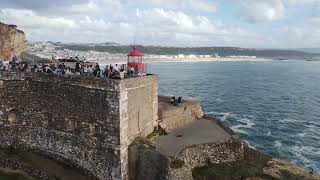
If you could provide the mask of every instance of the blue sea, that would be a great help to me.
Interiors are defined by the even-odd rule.
[[[159,93],[165,95],[183,96],[185,98],[196,99],[201,103],[205,112],[211,115],[219,118],[227,125],[240,134],[250,146],[267,154],[279,158],[284,159],[307,169],[312,169],[318,174],[320,174],[320,62],[312,62],[293,60],[286,61],[232,62],[170,62],[148,63],[148,72],[158,74],[160,78],[159,85]]]

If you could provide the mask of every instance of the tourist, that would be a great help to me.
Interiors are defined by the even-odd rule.
[[[125,71],[125,67],[124,64],[122,64],[120,70],[120,72],[124,72]]]
[[[115,79],[120,79],[120,72],[115,70],[112,72],[112,73],[111,77]]]
[[[118,64],[115,64],[114,70],[119,72],[119,69]]]
[[[110,77],[108,76],[109,74],[109,66],[107,64],[106,66],[103,73],[104,77],[106,78]]]
[[[75,67],[75,72],[79,72],[80,74],[80,63],[78,62],[76,62]]]
[[[84,64],[79,62],[75,62],[74,68],[67,66],[63,63],[60,63],[56,65],[52,63],[33,63],[29,71],[28,64],[22,63],[17,63],[16,58],[13,58],[9,63],[6,69],[6,64],[2,61],[0,61],[0,71],[15,71],[17,70],[23,72],[28,71],[35,73],[43,73],[48,74],[50,73],[63,76],[93,76],[97,78],[101,78],[105,79],[109,78],[120,79],[125,79],[126,75],[131,76],[139,76],[139,71],[138,67],[133,67],[129,68],[124,64],[115,64],[115,66],[110,65],[106,65],[102,71],[99,64],[97,62],[94,66],[90,64]]]
[[[134,68],[134,76],[138,76],[139,74],[139,70],[137,66]]]
[[[0,60],[0,71],[5,71],[6,70],[6,66],[3,62],[3,61]]]
[[[48,73],[52,73],[52,69],[48,66],[46,66],[46,71],[44,72]]]
[[[84,76],[84,64],[80,64],[80,75],[83,76]]]
[[[34,73],[38,71],[38,65],[35,63],[34,63],[31,69],[31,72],[35,72]]]
[[[84,76],[88,76],[88,65],[85,65],[83,69],[84,75]]]
[[[66,69],[64,63],[62,63],[61,68],[61,74],[62,76],[66,75]]]
[[[9,66],[11,71],[16,71],[17,65],[16,59],[15,56],[12,60],[12,61],[9,62]]]
[[[170,103],[173,105],[175,105],[176,101],[176,99],[174,95],[170,100]]]
[[[68,67],[66,71],[66,75],[69,76],[73,75],[72,74],[72,71],[70,67]]]
[[[88,74],[90,77],[93,73],[93,69],[92,65],[89,65],[88,70]]]

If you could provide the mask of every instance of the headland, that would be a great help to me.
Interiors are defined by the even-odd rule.
[[[289,163],[262,154],[248,147],[239,136],[229,128],[224,126],[219,120],[205,115],[199,103],[182,98],[180,102],[158,95],[158,76],[147,74],[132,77],[115,79],[111,78],[104,79],[93,77],[22,71],[0,71],[0,170],[9,173],[20,173],[31,179],[55,179],[68,180],[73,179],[126,180],[191,179],[287,179],[318,180],[319,177]],[[18,52],[12,50],[11,55]]]

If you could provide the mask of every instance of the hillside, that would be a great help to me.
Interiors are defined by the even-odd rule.
[[[151,46],[138,46],[138,48],[145,54],[168,55],[183,54],[208,55],[212,55],[216,53],[223,57],[228,56],[235,55],[250,56],[254,56],[268,58],[291,58],[304,59],[313,58],[319,56],[319,54],[311,53],[295,50],[286,50],[264,49],[253,49],[233,47],[173,47]],[[130,46],[125,45],[109,46],[105,46],[97,44],[98,45],[74,44],[59,44],[59,47],[56,47],[56,50],[60,50],[67,49],[75,51],[93,51],[102,52],[117,53],[126,54],[130,50]]]

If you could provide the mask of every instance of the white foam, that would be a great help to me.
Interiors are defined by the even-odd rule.
[[[211,111],[213,112],[208,112],[208,114],[211,114],[215,116],[221,120],[222,121],[226,121],[228,117],[234,116],[233,115],[233,114],[229,112],[221,112]]]
[[[251,148],[256,150],[256,147],[253,146],[246,140],[243,141]]]
[[[269,136],[273,135],[272,134],[271,131],[268,131],[266,135]]]
[[[302,122],[300,121],[295,119],[289,118],[285,118],[278,121],[281,123],[289,123],[298,122]]]
[[[255,123],[253,123],[250,119],[244,118],[243,119],[239,119],[238,121],[243,123],[244,124],[239,124],[231,127],[232,130],[239,133],[243,134],[247,134],[248,133],[244,130],[242,129],[248,129],[254,127]]]
[[[302,137],[304,137],[308,134],[306,133],[298,133],[297,136]]]
[[[222,114],[221,121],[226,121],[228,117],[231,117],[232,115],[233,114],[228,112],[226,113],[220,113],[221,116]]]
[[[303,125],[308,128],[308,131],[313,133],[316,134],[320,134],[320,131],[317,129],[319,129],[316,125],[310,124],[312,125]]]
[[[292,152],[296,158],[294,159],[297,159],[291,162],[295,163],[300,162],[305,166],[303,167],[309,168],[311,167],[316,173],[320,173],[320,168],[317,167],[317,162],[316,162],[309,160],[311,159],[304,156],[309,154],[315,156],[320,156],[320,149],[315,147],[307,146],[301,146],[295,145],[290,148],[290,152]]]
[[[282,145],[281,141],[277,140],[275,140],[274,143],[274,147],[278,148],[282,147]]]

